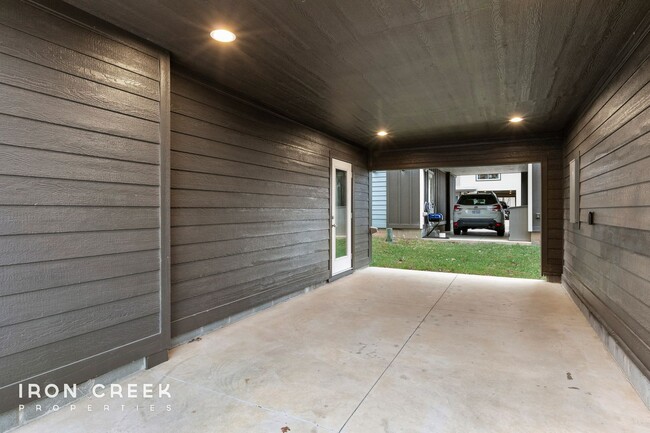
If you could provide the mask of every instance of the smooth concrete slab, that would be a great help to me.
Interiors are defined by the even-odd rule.
[[[16,431],[23,432],[283,432],[344,432],[353,433],[384,432],[628,432],[650,431],[650,414],[561,285],[539,281],[369,268],[211,333],[172,351],[168,362],[131,377],[124,382],[169,384],[172,399],[115,399],[99,402],[121,410],[72,411],[64,409],[39,419]],[[79,408],[94,400],[88,396],[75,403]],[[141,409],[154,403],[155,412]]]

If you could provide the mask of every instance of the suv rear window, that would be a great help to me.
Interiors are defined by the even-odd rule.
[[[479,195],[465,195],[460,197],[458,201],[458,205],[488,205],[499,204],[495,196],[488,194],[481,194]]]

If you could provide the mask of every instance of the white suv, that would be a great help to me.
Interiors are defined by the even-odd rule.
[[[503,237],[505,233],[505,229],[504,222],[505,218],[504,211],[496,195],[492,192],[488,193],[466,194],[460,197],[454,206],[453,217],[453,230],[455,235],[459,235],[460,233],[467,234],[468,229],[486,229],[495,230],[498,236]]]

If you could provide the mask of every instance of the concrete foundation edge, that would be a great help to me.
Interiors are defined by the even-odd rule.
[[[630,383],[638,394],[645,405],[650,409],[650,381],[630,358],[614,337],[609,333],[607,329],[591,312],[588,308],[576,294],[568,283],[563,280],[562,285],[577,306],[588,321]]]
[[[293,298],[307,293],[325,284],[325,282],[323,283],[311,286],[305,288],[273,300],[258,306],[201,327],[191,331],[172,338],[171,343],[172,348],[177,347],[183,344],[187,343],[196,338],[219,329],[243,319],[252,316],[252,315]]]
[[[36,419],[53,412],[52,407],[57,406],[61,409],[77,401],[89,393],[92,388],[95,384],[102,384],[106,385],[116,382],[145,369],[146,362],[146,358],[142,358],[78,385],[79,392],[76,398],[64,398],[63,396],[52,399],[47,399],[47,403],[43,400],[39,400],[30,402],[25,405],[24,409],[20,410],[17,408],[4,413],[0,414],[0,433],[4,433],[24,425]]]

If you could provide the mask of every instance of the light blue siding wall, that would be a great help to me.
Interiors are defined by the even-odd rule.
[[[387,208],[387,176],[386,171],[374,171],[372,174],[372,204],[371,225],[380,228],[386,228]]]

